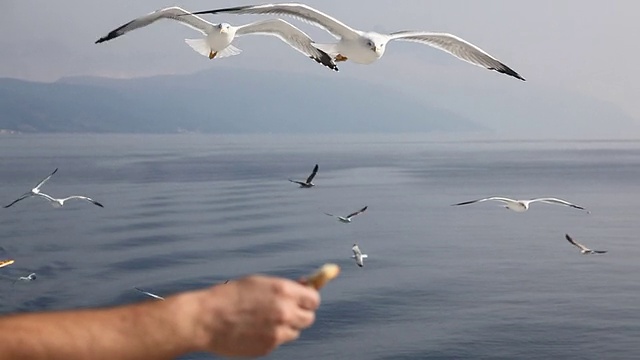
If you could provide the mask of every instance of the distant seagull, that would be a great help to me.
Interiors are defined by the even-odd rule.
[[[43,193],[39,193],[38,196],[42,197],[50,201],[54,207],[62,207],[66,201],[74,199],[85,200],[92,203],[97,206],[101,207],[105,207],[102,204],[88,197],[84,196],[77,195],[71,196],[64,198],[54,198],[48,195]]]
[[[11,203],[3,207],[7,208],[22,200],[32,196],[35,196],[40,194],[40,187],[44,185],[58,170],[58,168],[56,168],[53,172],[41,181],[32,189],[28,192],[25,193]]]
[[[361,209],[360,210],[350,214],[345,217],[341,216],[334,215],[329,213],[325,213],[325,215],[336,217],[338,221],[345,223],[349,223],[352,221],[352,217],[353,217],[367,210],[368,206],[366,206]]]
[[[36,280],[36,273],[32,273],[25,277],[24,276],[20,277],[17,279],[13,281],[13,285],[14,284],[19,281],[23,281],[27,282],[31,281]]]
[[[143,290],[137,287],[134,287],[134,289],[141,293],[153,298],[161,300],[165,300],[164,298],[160,296]]]
[[[313,45],[332,56],[336,62],[349,60],[361,64],[370,64],[382,57],[384,53],[388,42],[394,40],[416,42],[431,46],[444,51],[466,62],[509,75],[524,81],[525,79],[513,70],[478,47],[452,34],[418,31],[400,31],[389,34],[382,34],[375,32],[365,32],[351,28],[337,19],[321,12],[307,5],[298,3],[282,3],[278,4],[270,4],[243,6],[196,12],[192,14],[216,14],[220,13],[286,15],[294,17],[326,30],[337,39],[337,43]],[[359,8],[360,11],[366,12],[366,8]]]
[[[516,212],[524,212],[528,210],[531,203],[538,202],[553,204],[558,204],[563,205],[582,210],[586,210],[583,207],[576,205],[561,199],[547,197],[543,198],[539,198],[527,200],[518,200],[502,197],[489,197],[481,199],[463,202],[451,205],[454,206],[465,205],[470,204],[492,200],[501,202],[506,204],[506,208]]]
[[[316,164],[312,172],[309,176],[304,182],[295,180],[289,179],[290,182],[295,183],[300,185],[300,188],[310,188],[316,185],[312,182],[318,171],[318,164]]]
[[[199,39],[185,39],[186,43],[197,52],[211,59],[232,56],[238,54],[242,51],[231,44],[236,36],[251,35],[271,35],[277,37],[298,51],[317,62],[338,72],[337,67],[329,55],[313,46],[313,41],[308,35],[286,21],[279,19],[272,19],[239,26],[232,26],[226,23],[213,24],[178,7],[170,7],[158,10],[133,20],[117,28],[95,42],[100,43],[116,38],[128,32],[151,24],[160,19],[169,19],[177,21],[202,33],[207,37]]]
[[[12,259],[7,259],[9,260],[0,260],[0,268],[8,266],[14,263],[16,261]]]
[[[224,284],[228,284],[230,280],[231,279],[229,279],[225,281]]]
[[[602,254],[607,253],[607,251],[599,250],[594,250],[590,249],[583,245],[575,241],[567,234],[565,234],[565,238],[573,245],[581,249],[581,253],[584,255],[595,254]]]
[[[368,258],[368,254],[363,254],[357,244],[354,244],[352,248],[353,253],[352,258],[356,258],[356,263],[359,267],[363,267],[364,265],[363,260],[364,258]]]

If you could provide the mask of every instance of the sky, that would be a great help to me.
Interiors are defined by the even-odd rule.
[[[308,0],[307,4],[336,17],[354,28],[379,31],[419,30],[449,32],[477,45],[515,70],[527,79],[526,83],[469,65],[439,51],[420,44],[394,42],[390,45],[384,57],[373,65],[341,64],[339,76],[356,78],[417,95],[425,87],[442,88],[443,96],[473,96],[473,92],[489,91],[516,96],[526,86],[544,91],[577,94],[611,106],[640,125],[640,76],[635,68],[640,52],[636,37],[640,30],[636,16],[640,11],[640,3],[628,1],[546,0],[519,2],[504,0],[466,1],[461,0],[431,1],[374,0],[360,1]],[[93,42],[111,30],[137,17],[160,8],[176,5],[194,11],[252,3],[225,0],[215,1],[146,1],[114,0],[95,2],[72,0],[45,2],[34,0],[9,0],[0,16],[0,76],[39,81],[54,81],[65,76],[90,75],[124,78],[169,74],[191,73],[208,69],[255,69],[267,71],[290,71],[327,77],[337,75],[312,63],[272,37],[248,36],[235,40],[234,45],[244,50],[240,56],[210,61],[189,49],[182,39],[191,37],[197,38],[199,33],[171,21],[160,22],[98,46]],[[254,16],[222,15],[205,15],[212,22],[222,21],[237,25],[264,18]],[[293,19],[286,19],[311,35],[318,42],[328,42],[333,39],[328,33]],[[455,102],[449,101],[447,106],[454,106]]]

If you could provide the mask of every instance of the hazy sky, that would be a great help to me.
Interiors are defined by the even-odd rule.
[[[422,86],[437,86],[444,83],[511,93],[524,86],[554,89],[587,95],[611,104],[640,123],[640,76],[636,70],[640,49],[636,36],[640,33],[640,24],[637,20],[640,3],[631,1],[543,0],[520,2],[505,0],[470,1],[462,0],[430,1],[372,0],[362,1],[308,0],[308,4],[337,17],[353,27],[363,30],[373,29],[378,31],[421,30],[451,32],[477,45],[514,69],[527,79],[526,83],[469,65],[429,47],[410,43],[392,43],[383,58],[375,64],[366,66],[343,63],[339,74],[335,74],[301,56],[274,38],[251,36],[236,40],[235,45],[245,51],[241,56],[210,61],[194,52],[183,42],[183,38],[198,37],[199,33],[171,21],[161,22],[106,43],[95,45],[94,41],[119,25],[159,8],[177,5],[193,11],[252,3],[225,0],[213,1],[147,1],[113,0],[95,2],[83,0],[62,0],[51,2],[36,0],[9,0],[0,14],[0,76],[49,81],[72,75],[93,75],[124,77],[187,73],[214,68],[245,68],[312,73],[318,76],[340,76],[361,78],[376,84],[385,82],[398,89],[415,91]],[[333,40],[326,32],[293,19],[286,19],[307,32],[319,42]],[[212,22],[246,23],[259,18],[250,16],[204,16]]]

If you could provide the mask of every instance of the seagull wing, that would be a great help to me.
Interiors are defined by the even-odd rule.
[[[70,196],[60,200],[63,202],[68,201],[66,200],[76,199],[85,200],[90,202],[100,207],[104,207],[102,204],[90,198],[91,197],[81,196],[76,195],[74,196]]]
[[[592,250],[596,253],[601,254],[607,253],[607,251],[599,250]]]
[[[323,213],[328,216],[335,217],[335,215],[328,213]]]
[[[506,203],[512,202],[516,202],[517,201],[512,199],[501,197],[487,197],[489,198],[485,198],[468,201],[463,202],[455,204],[452,204],[452,206],[466,205],[481,202],[492,200],[494,201],[498,201]]]
[[[301,185],[307,185],[307,184],[303,182],[290,179],[288,179],[290,182],[295,183]]]
[[[588,251],[591,249],[589,249],[583,245],[573,240],[573,239],[570,235],[566,234],[565,233],[565,238],[573,245],[581,249],[582,250]]]
[[[14,263],[16,261],[12,259],[8,259],[10,260],[0,260],[0,268],[8,266]]]
[[[238,36],[254,34],[272,35],[278,37],[292,47],[310,58],[323,65],[328,67],[333,70],[338,71],[338,69],[332,58],[325,52],[313,46],[313,40],[305,33],[296,27],[285,21],[280,19],[269,19],[252,23],[237,27],[236,34]]]
[[[352,217],[357,215],[367,210],[368,206],[366,206],[364,207],[358,211],[355,212],[348,215],[346,218],[349,219]]]
[[[148,292],[136,287],[134,287],[134,289],[148,296],[161,300],[165,300],[164,298],[158,295]]]
[[[469,63],[512,76],[523,81],[526,80],[513,70],[478,47],[452,34],[414,31],[400,31],[389,34],[390,40],[396,40],[416,42],[428,45],[444,51],[460,59]]]
[[[35,186],[35,189],[38,189],[54,175],[58,170],[58,168],[56,168],[53,172],[41,181]]]
[[[33,195],[31,192],[23,194],[21,197],[20,197],[9,204],[5,206],[4,207],[4,208],[8,208],[18,202]]]
[[[316,164],[312,172],[309,176],[306,181],[306,183],[311,183],[314,178],[316,175],[319,169],[318,164]]]
[[[130,31],[147,26],[161,19],[170,19],[175,20],[200,32],[205,35],[213,30],[214,24],[211,23],[198,16],[194,15],[179,7],[171,7],[162,9],[153,12],[135,19],[113,30],[106,35],[97,40],[95,43],[101,43],[118,37]]]
[[[216,14],[220,13],[243,14],[263,14],[284,15],[293,17],[311,24],[326,30],[337,38],[353,38],[359,36],[359,32],[353,29],[335,18],[321,12],[305,4],[293,3],[283,3],[279,4],[268,4],[248,6],[244,6],[210,10],[194,12],[193,14]]]
[[[583,207],[577,205],[561,199],[555,198],[537,198],[535,199],[531,199],[530,202],[542,202],[552,204],[558,204],[567,206],[578,209],[585,210]]]

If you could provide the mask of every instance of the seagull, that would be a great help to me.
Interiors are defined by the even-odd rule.
[[[235,37],[254,34],[259,35],[274,35],[295,49],[321,64],[333,70],[338,71],[337,67],[330,56],[321,50],[313,46],[313,41],[308,35],[286,21],[279,19],[271,19],[238,26],[233,26],[227,23],[213,24],[179,7],[169,7],[155,11],[126,23],[97,40],[96,44],[111,40],[131,31],[151,24],[160,19],[169,19],[177,21],[202,33],[206,37],[198,39],[185,39],[186,43],[194,50],[210,59],[227,57],[239,54],[242,51],[231,44]]]
[[[25,193],[11,203],[3,207],[7,208],[22,200],[32,196],[36,196],[40,194],[40,188],[58,171],[57,167],[53,172],[41,181],[32,189],[28,192]]]
[[[316,185],[312,183],[313,178],[316,176],[318,169],[318,164],[316,164],[312,172],[309,176],[304,182],[295,180],[289,179],[290,182],[295,183],[300,185],[300,188],[310,188]]]
[[[594,250],[590,249],[583,245],[575,241],[567,234],[565,234],[565,238],[573,245],[581,249],[581,254],[585,255],[596,254],[603,254],[607,252],[608,251],[598,250]]]
[[[387,34],[383,34],[371,31],[366,32],[351,28],[337,19],[321,12],[307,5],[298,3],[281,3],[243,6],[196,12],[192,14],[216,14],[220,13],[243,14],[263,14],[286,15],[294,17],[326,30],[337,39],[337,43],[313,45],[332,56],[336,62],[345,61],[349,59],[358,64],[371,64],[383,56],[387,43],[393,40],[416,42],[434,47],[450,54],[466,62],[508,75],[524,81],[525,79],[513,70],[478,47],[452,34],[420,31],[400,31]]]
[[[92,203],[97,206],[101,207],[105,207],[102,204],[96,201],[89,197],[77,195],[70,196],[65,198],[54,198],[49,195],[42,193],[38,193],[40,194],[36,195],[46,199],[50,201],[54,207],[62,207],[66,201],[74,199],[85,200]]]
[[[359,267],[363,267],[364,265],[363,260],[364,258],[368,258],[368,254],[363,254],[357,244],[354,244],[352,248],[353,253],[355,254],[351,256],[351,257],[356,259],[356,263]]]
[[[36,280],[36,273],[32,273],[25,277],[24,276],[20,277],[17,279],[13,281],[13,285],[14,284],[19,281],[31,281]]]
[[[528,210],[531,203],[538,202],[563,205],[582,210],[586,210],[583,207],[576,205],[561,199],[548,197],[542,198],[538,198],[527,200],[518,200],[502,197],[489,197],[481,199],[463,202],[451,205],[454,206],[465,205],[470,204],[492,200],[497,201],[504,203],[506,208],[516,212],[524,212]]]
[[[360,210],[350,214],[345,217],[341,216],[334,215],[329,213],[325,213],[325,215],[336,217],[338,221],[339,221],[343,223],[351,223],[353,217],[367,210],[368,206],[366,206],[361,209]]]
[[[143,290],[137,287],[134,287],[134,289],[150,297],[161,300],[165,300],[164,298],[160,296]]]
[[[0,260],[0,268],[8,266],[14,263],[16,261],[12,259],[7,259],[9,260]]]

